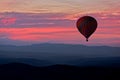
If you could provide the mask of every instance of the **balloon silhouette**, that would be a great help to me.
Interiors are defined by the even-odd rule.
[[[76,24],[77,26],[77,28],[82,35],[86,38],[86,41],[88,41],[88,39],[95,31],[97,27],[97,23],[96,19],[90,16],[84,16],[80,18],[79,18]]]

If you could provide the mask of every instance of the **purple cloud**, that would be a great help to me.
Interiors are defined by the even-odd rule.
[[[67,14],[53,13],[18,13],[13,12],[9,13],[0,13],[0,14],[2,17],[0,19],[0,23],[1,21],[0,27],[17,27],[15,28],[19,27],[17,28],[26,27],[54,27],[59,26],[63,27],[61,26],[66,27],[68,27],[74,24],[73,20],[69,20],[64,18],[66,15],[67,17]],[[8,24],[10,25],[3,24],[8,21],[9,22],[10,22],[9,19],[14,19],[12,18],[17,19],[14,21],[17,21],[13,24]]]

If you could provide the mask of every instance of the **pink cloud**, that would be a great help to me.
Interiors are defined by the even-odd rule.
[[[71,31],[74,32],[74,29],[70,28],[71,29],[65,28],[59,28],[61,27],[57,28],[53,27],[54,28],[8,28],[10,29],[6,28],[0,28],[0,33],[4,34],[8,34],[10,39],[17,40],[24,40],[22,41],[31,40],[36,41],[40,40],[40,42],[43,36],[46,40],[47,38],[52,39],[53,38],[54,39],[61,36],[57,36],[60,34],[64,34],[64,32],[67,32],[67,34],[71,32]],[[64,37],[63,35],[62,37]]]
[[[64,43],[79,44],[83,44],[90,45],[94,44],[109,45],[116,45],[117,43],[120,44],[120,38],[119,34],[120,34],[118,29],[106,29],[108,28],[104,29],[103,28],[97,29],[97,30],[90,38],[88,43],[85,42],[85,38],[80,34],[76,28],[69,28],[57,27],[41,28],[37,28],[31,27],[33,28],[0,28],[0,34],[2,34],[8,38],[12,40],[28,41],[32,42],[30,43],[39,42],[37,43],[42,42],[53,42]],[[112,30],[114,30],[116,31],[111,33]]]
[[[1,22],[0,20],[1,24],[6,25],[10,25],[15,23],[16,22],[16,18],[3,18],[2,20],[1,18]]]
[[[118,12],[116,13],[92,13],[88,15],[95,17],[97,20],[99,25],[95,33],[91,36],[89,40],[90,40],[89,43],[87,43],[85,42],[85,38],[79,33],[76,27],[76,22],[79,17],[83,16],[83,14],[75,15],[62,14],[44,13],[14,13],[0,14],[5,16],[9,18],[1,18],[1,22],[0,27],[3,27],[1,28],[0,29],[0,36],[3,37],[3,35],[8,38],[12,40],[29,41],[33,42],[31,43],[38,42],[53,42],[66,43],[81,44],[85,44],[89,45],[96,44],[116,45],[120,44],[120,27],[119,29],[120,23],[120,18]],[[2,24],[8,24],[6,26]]]

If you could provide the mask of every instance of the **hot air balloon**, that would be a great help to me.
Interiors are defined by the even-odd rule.
[[[82,35],[86,38],[86,41],[88,41],[88,39],[95,31],[97,27],[97,23],[96,19],[90,16],[84,16],[80,18],[79,18],[76,24],[77,28]]]

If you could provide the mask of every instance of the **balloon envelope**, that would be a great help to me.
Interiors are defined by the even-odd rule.
[[[88,39],[95,31],[97,27],[97,23],[96,19],[90,16],[84,16],[80,18],[79,18],[76,24],[79,31],[86,39],[87,42],[88,40]]]

